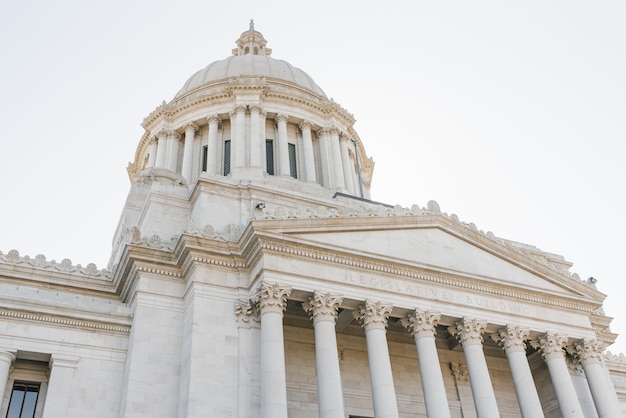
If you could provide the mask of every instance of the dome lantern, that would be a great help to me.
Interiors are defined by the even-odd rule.
[[[251,18],[250,23],[249,30],[242,33],[238,40],[235,41],[238,47],[232,50],[233,55],[240,56],[251,54],[256,55],[267,56],[271,55],[272,50],[266,47],[267,39],[266,41],[262,34],[254,29],[254,22]]]

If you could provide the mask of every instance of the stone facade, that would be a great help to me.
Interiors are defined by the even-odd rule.
[[[305,72],[272,57],[263,36],[252,26],[240,36],[232,57],[213,63],[193,75],[171,102],[162,104],[143,121],[145,131],[128,171],[132,186],[115,234],[112,255],[107,269],[23,256],[14,250],[0,256],[0,389],[3,394],[0,416],[16,406],[20,393],[33,405],[35,417],[263,417],[267,418],[350,417],[621,417],[626,409],[626,358],[603,351],[616,339],[602,310],[603,296],[591,282],[579,280],[563,257],[498,237],[441,210],[436,202],[405,208],[372,201],[369,189],[374,166],[353,126],[355,118],[326,95]]]

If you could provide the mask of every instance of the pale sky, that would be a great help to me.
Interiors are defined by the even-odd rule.
[[[623,334],[609,350],[626,353],[626,311],[621,304],[626,292],[623,261],[626,256],[626,195],[626,1],[573,1],[445,1],[234,1],[18,1],[0,0],[0,120],[2,126],[0,156],[0,252],[16,249],[23,255],[45,254],[47,258],[105,267],[111,251],[111,240],[130,184],[125,169],[143,132],[140,123],[162,100],[170,101],[191,74],[212,62],[226,58],[252,17],[257,30],[263,33],[274,56],[306,71],[324,90],[358,119],[355,128],[375,164],[372,199],[405,206],[436,200],[443,210],[498,236],[534,245],[546,251],[564,255],[583,280],[594,275],[599,290],[607,295],[604,311],[614,318],[611,330]]]

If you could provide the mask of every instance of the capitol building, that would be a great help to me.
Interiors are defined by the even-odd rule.
[[[406,208],[380,202],[369,192],[375,165],[354,127],[355,117],[326,94],[306,72],[274,57],[265,37],[251,25],[237,40],[230,56],[195,72],[169,102],[164,102],[142,120],[144,131],[128,169],[131,187],[114,234],[110,262],[106,269],[21,254],[16,250],[0,253],[0,417],[87,418],[227,418],[367,418],[624,417],[626,409],[626,357],[605,351],[616,340],[602,306],[605,295],[596,289],[594,279],[581,280],[562,256],[478,230],[475,225],[445,211],[434,201]]]

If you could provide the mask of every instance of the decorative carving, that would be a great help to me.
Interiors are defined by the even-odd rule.
[[[366,331],[374,329],[386,329],[388,323],[388,319],[393,307],[389,304],[384,304],[381,302],[374,302],[367,300],[362,304],[361,304],[357,310],[353,312],[354,318],[358,320]]]
[[[466,365],[457,363],[452,363],[451,361],[450,366],[451,370],[456,382],[469,382],[469,373],[467,368]]]
[[[305,311],[308,313],[314,324],[320,321],[330,321],[335,323],[339,306],[343,300],[341,296],[330,294],[332,293],[322,293],[315,291],[313,296],[308,298],[302,305]]]
[[[584,371],[579,357],[577,356],[567,356],[566,359],[566,363],[569,370],[570,374],[575,375],[584,376]]]
[[[195,132],[198,130],[198,126],[193,122],[190,122],[184,126],[185,131],[186,133],[191,132]]]
[[[263,107],[259,104],[250,104],[249,107],[251,113],[259,113],[259,114],[263,111]]]
[[[216,114],[208,116],[207,115],[207,120],[209,125],[214,124],[218,125],[222,122],[221,121],[218,115]]]
[[[181,136],[180,133],[177,132],[173,130],[169,130],[168,135],[168,139],[179,140],[180,140]]]
[[[327,128],[320,128],[316,133],[318,137],[321,137],[330,135],[330,130]]]
[[[242,113],[246,114],[245,113],[247,110],[247,106],[245,105],[235,105],[233,109],[233,111],[236,113],[234,114]]]
[[[498,330],[497,334],[492,334],[492,339],[497,343],[501,345],[506,353],[519,352],[517,351],[525,352],[526,347],[524,342],[529,333],[529,330],[518,326],[507,325],[506,327]]]
[[[605,347],[602,343],[595,339],[583,338],[576,346],[576,353],[580,359],[581,363],[585,366],[591,364],[601,364],[604,357],[604,351]]]
[[[306,129],[310,130],[313,125],[311,124],[313,123],[307,120],[304,120],[300,122],[299,127],[301,131],[304,131]]]
[[[448,329],[450,333],[458,338],[461,342],[463,347],[474,345],[482,345],[483,339],[482,334],[487,325],[486,321],[468,318],[463,318],[462,321],[457,322],[454,327],[449,327]]]
[[[565,358],[565,353],[563,349],[567,341],[567,337],[558,334],[553,332],[548,332],[540,337],[534,342],[535,348],[540,349],[542,355],[545,360],[549,360],[555,358]]]
[[[96,277],[111,278],[114,270],[109,271],[105,269],[98,270],[95,264],[89,263],[85,269],[80,264],[72,265],[71,259],[63,259],[59,264],[55,260],[47,261],[45,255],[39,253],[35,258],[31,258],[27,255],[20,257],[19,252],[14,249],[9,251],[5,256],[0,250],[0,262],[9,264],[30,266],[38,269],[47,270],[52,270],[61,271],[67,273],[79,274],[83,276]]]
[[[255,301],[240,299],[236,301],[235,307],[235,311],[237,318],[238,324],[241,326],[251,326],[256,324],[260,322],[259,311],[259,306]]]
[[[226,225],[222,231],[218,232],[210,225],[205,225],[202,229],[198,229],[192,219],[189,217],[189,222],[184,234],[193,235],[216,240],[227,241],[238,241],[245,229],[245,225],[238,225],[232,224]]]
[[[441,317],[441,315],[437,313],[433,313],[429,311],[421,311],[417,309],[415,311],[410,313],[406,318],[402,319],[402,324],[411,334],[414,338],[429,337],[435,337],[437,324]]]
[[[277,114],[275,117],[275,121],[276,123],[285,122],[285,124],[288,120],[289,116],[285,114]]]
[[[285,287],[275,283],[273,284],[262,282],[258,289],[257,294],[253,299],[254,303],[258,303],[261,313],[270,312],[276,312],[282,314],[286,308],[287,299],[291,292],[291,287]]]

